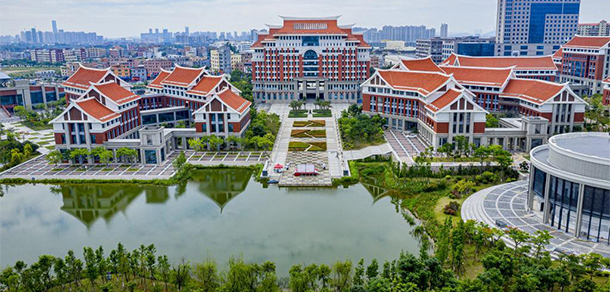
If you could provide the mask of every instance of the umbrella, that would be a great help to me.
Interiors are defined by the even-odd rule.
[[[283,167],[283,165],[279,164],[277,164],[273,167],[276,169],[284,168]]]

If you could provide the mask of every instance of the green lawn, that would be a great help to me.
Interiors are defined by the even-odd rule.
[[[291,137],[304,138],[325,138],[326,136],[326,130],[317,130],[301,129],[291,130]]]
[[[289,151],[325,151],[327,148],[326,142],[308,142],[290,141],[289,144]]]
[[[332,111],[329,109],[321,110],[323,109],[317,109],[313,111],[313,117],[332,117]]]
[[[291,110],[289,113],[289,118],[306,118],[308,115],[307,110]]]

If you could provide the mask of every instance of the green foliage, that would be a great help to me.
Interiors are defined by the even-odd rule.
[[[232,70],[230,80],[231,84],[241,91],[241,96],[247,100],[253,101],[252,91],[252,87],[251,75],[241,71],[237,70]]]
[[[497,118],[492,114],[487,114],[486,117],[486,128],[496,128],[500,127],[499,123],[499,119]]]
[[[361,108],[356,105],[352,105],[348,110],[344,111],[338,121],[344,149],[357,149],[372,145],[383,143],[385,141],[383,135],[383,127],[386,123],[385,119],[378,115],[372,117],[361,112]]]
[[[184,151],[181,151],[177,158],[173,161],[173,164],[176,169],[180,169],[184,166],[187,161],[186,156],[185,157]]]

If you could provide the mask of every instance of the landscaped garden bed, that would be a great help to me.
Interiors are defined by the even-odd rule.
[[[305,121],[296,121],[293,123],[293,127],[324,127],[326,124],[327,123],[323,120],[309,120]]]
[[[326,136],[326,130],[317,130],[299,129],[295,129],[297,130],[292,130],[291,135],[291,137],[300,138],[325,138]]]
[[[326,151],[327,147],[326,142],[306,142],[294,141],[290,141],[289,144],[289,151]]]

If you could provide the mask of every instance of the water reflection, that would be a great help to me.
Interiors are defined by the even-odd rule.
[[[278,271],[285,276],[290,266],[296,263],[330,263],[348,258],[356,261],[362,258],[384,260],[395,258],[402,249],[417,253],[417,241],[408,233],[412,229],[396,211],[388,197],[392,194],[372,181],[346,188],[307,189],[303,190],[283,189],[273,185],[268,188],[254,181],[250,170],[216,169],[195,172],[191,180],[176,186],[149,186],[102,184],[98,185],[26,185],[11,187],[0,201],[0,266],[13,264],[17,259],[32,263],[43,253],[61,257],[70,249],[78,251],[84,246],[102,246],[106,249],[113,249],[120,241],[130,249],[143,244],[155,243],[160,253],[167,254],[174,262],[184,258],[197,261],[210,255],[223,264],[233,255],[244,253],[246,261],[259,262],[271,260],[277,263]]]
[[[63,203],[62,210],[76,218],[88,228],[99,218],[103,218],[107,223],[119,212],[124,212],[129,204],[145,190],[141,187],[125,185],[116,186],[100,185],[83,186],[81,185],[62,185],[62,186],[51,187],[51,191],[62,196]],[[160,191],[154,190],[150,190],[153,195]],[[167,196],[167,188],[164,191]],[[149,197],[147,192],[147,203]]]
[[[104,185],[62,185],[51,187],[51,191],[62,196],[63,205],[60,209],[76,218],[86,226],[90,228],[98,218],[102,218],[108,223],[117,213],[125,211],[129,205],[144,192],[146,204],[166,204],[170,199],[169,187],[163,186]],[[199,184],[198,191],[219,206],[220,214],[230,201],[245,191],[253,172],[248,169],[215,169],[213,170],[196,170],[191,180]],[[176,187],[176,199],[186,192],[186,182]]]
[[[227,204],[233,199],[244,192],[252,175],[252,170],[246,169],[212,169],[208,170],[198,170],[193,176],[191,180],[199,183],[199,187],[198,188],[200,192],[212,200],[220,209],[221,214]]]

